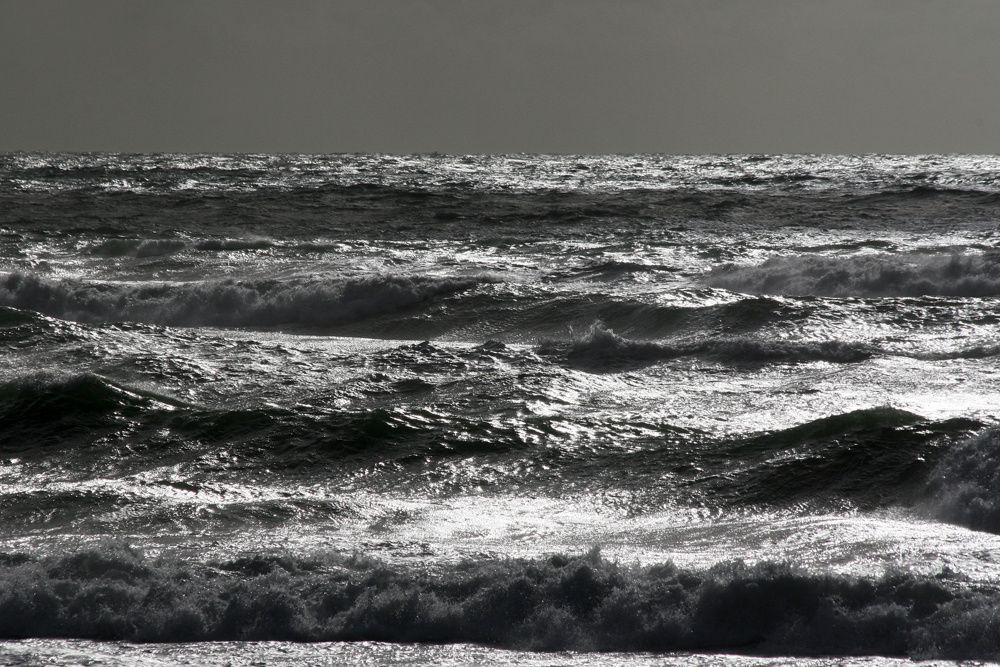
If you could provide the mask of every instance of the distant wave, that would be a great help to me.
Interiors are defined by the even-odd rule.
[[[173,254],[183,250],[188,246],[184,241],[173,239],[108,239],[94,245],[89,249],[91,254],[108,257],[122,257],[129,256],[141,258]]]
[[[34,312],[65,320],[94,324],[128,321],[179,326],[230,326],[320,331],[337,328],[351,335],[406,339],[427,339],[458,331],[467,341],[491,337],[518,343],[558,336],[570,322],[582,327],[599,320],[624,335],[653,338],[681,334],[739,337],[770,323],[800,321],[810,317],[812,305],[787,303],[767,297],[750,297],[727,303],[711,303],[712,290],[693,291],[684,305],[657,304],[609,295],[574,293],[553,295],[546,289],[535,291],[518,284],[504,284],[499,276],[488,274],[444,278],[391,274],[357,278],[294,278],[278,280],[214,280],[168,283],[116,283],[50,278],[30,273],[0,273],[0,306],[12,312]],[[56,326],[38,319],[36,328]],[[447,298],[447,312],[436,310]],[[11,335],[27,335],[26,330],[9,331]],[[704,298],[712,305],[696,305]]]
[[[492,336],[518,334],[523,342],[541,339],[554,339],[566,330],[568,323],[586,329],[594,322],[601,322],[615,331],[628,336],[655,338],[682,333],[733,335],[753,331],[769,323],[781,320],[793,321],[809,317],[809,305],[789,305],[768,297],[752,297],[728,303],[705,305],[694,305],[703,299],[709,299],[713,295],[691,294],[690,305],[671,305],[651,303],[608,295],[574,294],[552,298],[545,293],[524,297],[494,291],[488,294],[480,293],[462,301],[464,308],[453,310],[452,318],[471,317],[474,323],[491,322],[501,330]]]
[[[983,190],[972,188],[959,188],[937,185],[920,184],[916,185],[893,188],[859,196],[858,199],[862,201],[869,201],[883,199],[898,199],[902,200],[911,199],[915,200],[926,199],[944,198],[948,197],[952,198],[975,199],[981,200],[985,203],[995,203],[998,199],[998,193],[994,190]]]
[[[584,333],[567,342],[543,341],[538,348],[542,354],[562,356],[573,365],[597,368],[619,366],[640,365],[689,356],[697,356],[734,364],[797,363],[816,361],[847,363],[861,361],[871,357],[876,351],[864,344],[836,341],[807,342],[757,339],[744,337],[713,339],[676,343],[634,340],[623,337],[599,322]]]
[[[432,573],[393,569],[360,556],[308,558],[254,555],[204,565],[164,559],[150,560],[122,546],[41,558],[14,553],[0,555],[0,638],[62,637],[165,642],[228,640],[458,642],[541,650],[656,651],[717,651],[764,655],[881,655],[929,658],[996,658],[1000,653],[994,618],[1000,591],[964,588],[954,579],[895,572],[873,579],[810,572],[782,563],[723,563],[706,570],[689,570],[667,563],[645,567],[615,565],[594,553],[581,557],[557,555],[538,560],[480,560],[438,568]]]
[[[574,280],[585,279],[612,281],[635,274],[659,272],[676,272],[677,268],[669,265],[659,264],[648,264],[636,261],[614,260],[602,260],[565,272],[566,277]]]
[[[436,278],[416,276],[383,275],[349,280],[322,279],[280,280],[221,280],[186,283],[169,283],[138,285],[49,279],[26,273],[11,273],[0,279],[0,305],[32,310],[62,318],[86,322],[132,321],[181,326],[271,327],[283,325],[321,327],[347,323],[411,307],[438,297],[468,289],[489,279],[485,278]]]
[[[257,237],[239,239],[235,238],[208,238],[192,240],[172,239],[146,239],[110,238],[90,245],[88,252],[93,255],[104,257],[126,257],[145,258],[169,255],[188,250],[208,252],[227,252],[253,250],[265,250],[278,247],[309,252],[320,252],[329,251],[337,247],[336,243],[317,241],[294,241],[280,242],[270,239]]]
[[[274,246],[274,242],[270,240],[262,238],[250,238],[246,239],[204,239],[194,243],[194,247],[199,250],[210,251],[257,250],[269,248]]]
[[[752,293],[845,297],[912,296],[943,296],[976,297],[1000,296],[1000,253],[978,254],[900,254],[880,253],[844,257],[810,256],[774,257],[757,266],[726,266],[714,270],[704,277],[706,284],[739,292]]]
[[[995,344],[984,344],[972,345],[954,350],[947,351],[925,352],[918,352],[911,355],[916,358],[934,361],[940,360],[963,359],[983,359],[1000,356],[1000,343]]]

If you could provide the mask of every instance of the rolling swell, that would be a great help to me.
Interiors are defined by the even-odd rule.
[[[714,270],[705,276],[705,282],[713,286],[746,293],[829,296],[835,297],[930,296],[981,297],[1000,296],[1000,254],[900,254],[880,253],[845,257],[809,256],[774,257],[757,266],[727,266]]]
[[[573,366],[596,370],[643,366],[661,361],[687,357],[699,357],[730,364],[805,363],[815,361],[846,363],[862,361],[876,353],[875,349],[865,344],[837,341],[796,341],[766,340],[744,337],[712,339],[674,343],[634,340],[622,337],[601,323],[596,323],[585,333],[568,342],[545,341],[538,347],[541,354],[560,357]]]
[[[295,280],[221,280],[184,283],[137,285],[47,279],[34,274],[10,273],[0,280],[0,305],[33,310],[57,317],[91,323],[129,320],[139,322],[180,326],[224,326],[264,328],[286,325],[319,328],[344,324],[419,305],[438,297],[470,289],[488,278],[439,278],[387,275],[345,280],[315,278]]]
[[[90,255],[112,258],[132,258],[143,259],[175,254],[183,251],[219,252],[260,251],[279,249],[310,253],[329,252],[342,249],[344,245],[328,240],[279,240],[252,236],[248,238],[210,238],[194,239],[166,238],[110,238],[91,244],[87,251]]]
[[[934,199],[966,199],[978,201],[984,204],[994,204],[998,202],[998,193],[994,190],[984,190],[972,188],[957,188],[940,185],[920,184],[909,187],[900,187],[862,195],[858,199],[865,202],[884,200],[915,201]]]
[[[106,257],[126,257],[147,258],[173,254],[184,250],[187,246],[186,242],[175,239],[108,239],[90,247],[89,252],[94,255]]]
[[[11,346],[26,346],[31,345],[40,337],[72,338],[76,332],[71,331],[76,326],[47,317],[32,311],[0,306],[0,344]]]
[[[52,464],[55,447],[86,458],[72,461],[74,475],[87,466],[107,472],[116,467],[191,458],[210,450],[227,449],[243,461],[230,471],[237,474],[245,464],[264,470],[290,470],[353,460],[359,465],[383,464],[388,465],[427,464],[431,459],[504,452],[530,446],[526,434],[534,430],[420,408],[376,408],[347,410],[295,410],[271,406],[222,408],[204,408],[124,386],[91,373],[66,377],[30,376],[0,384],[0,452],[15,452],[26,458],[41,457]],[[126,461],[115,456],[119,444],[127,444],[131,454]],[[120,432],[127,435],[121,443],[108,437]],[[97,449],[84,452],[92,444]]]
[[[559,337],[569,329],[588,330],[597,321],[624,335],[655,338],[684,332],[697,333],[715,332],[735,334],[754,331],[776,321],[793,321],[806,318],[812,308],[808,305],[788,304],[766,297],[752,297],[722,304],[696,305],[707,297],[702,290],[689,295],[691,304],[658,304],[606,294],[572,293],[553,296],[549,291],[500,284],[462,295],[461,302],[449,304],[448,322],[453,330],[473,330],[470,335],[478,339],[495,338],[511,341],[530,342]]]
[[[694,484],[718,499],[734,504],[788,505],[798,503],[826,506],[846,501],[863,508],[873,508],[899,504],[909,505],[926,498],[935,460],[953,455],[947,451],[966,440],[972,432],[982,428],[982,423],[965,419],[930,421],[908,412],[888,407],[877,407],[826,417],[788,429],[737,439],[707,456],[733,468],[699,478]]]
[[[0,555],[0,635],[4,638],[62,637],[167,642],[234,640],[457,642],[542,650],[633,651],[719,651],[764,655],[884,655],[929,658],[994,658],[1000,654],[995,611],[1000,595],[996,590],[965,588],[945,574],[934,577],[892,573],[868,579],[805,571],[786,564],[726,562],[705,570],[683,569],[668,563],[645,567],[611,564],[594,552],[582,558],[558,555],[536,560],[480,560],[440,566],[431,574],[392,568],[359,556],[306,559],[284,556],[254,555],[205,564],[147,558],[123,546],[56,556]]]
[[[91,373],[61,378],[40,375],[26,377],[0,384],[0,421],[3,425],[0,435],[0,450],[23,452],[47,447],[60,442],[71,443],[98,439],[112,429],[154,407],[167,408],[167,404],[117,385]]]
[[[248,474],[326,480],[363,474],[365,488],[431,487],[438,492],[462,492],[482,487],[556,493],[614,488],[630,493],[637,505],[675,503],[726,507],[782,507],[806,505],[825,509],[849,506],[862,509],[903,506],[970,528],[1000,533],[1000,440],[992,430],[970,439],[984,425],[968,419],[930,420],[886,406],[829,416],[783,430],[738,437],[717,437],[650,424],[640,439],[626,425],[598,420],[565,423],[558,417],[490,419],[413,407],[304,411],[271,406],[206,409],[123,387],[92,374],[63,378],[27,378],[0,385],[0,452],[55,466],[63,478],[133,474],[151,467],[201,462],[187,474],[200,479],[205,460],[214,460],[209,478],[223,480]],[[592,435],[578,441],[567,426],[585,427]]]

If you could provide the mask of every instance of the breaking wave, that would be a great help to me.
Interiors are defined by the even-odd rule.
[[[924,506],[937,518],[978,530],[1000,534],[1000,430],[991,429],[949,450],[941,460],[931,476],[929,487],[931,496]]]
[[[628,366],[639,366],[682,357],[696,356],[731,364],[802,363],[817,361],[848,363],[862,361],[871,357],[877,351],[866,344],[837,341],[800,341],[765,340],[743,337],[712,339],[678,343],[634,340],[622,337],[601,323],[595,323],[583,334],[568,342],[544,341],[539,348],[541,354],[560,355],[573,365],[598,369],[607,367]]]
[[[983,297],[1000,295],[1000,254],[899,254],[879,253],[846,257],[810,256],[774,257],[757,266],[726,266],[708,273],[704,280],[710,285],[739,292],[751,293],[845,297],[869,297],[892,296],[904,297],[931,296]]]
[[[147,558],[125,547],[110,546],[61,556],[38,558],[21,554],[0,554],[0,634],[3,638],[62,637],[167,642],[234,640],[468,642],[511,648],[637,651],[725,651],[747,654],[830,655],[885,655],[930,658],[990,658],[1000,655],[999,622],[995,617],[1000,591],[965,588],[947,572],[935,577],[893,572],[871,579],[809,572],[787,564],[727,562],[705,570],[687,570],[668,563],[646,567],[617,565],[602,559],[596,551],[582,557],[554,556],[537,560],[472,560],[426,573],[394,569],[360,556],[309,558],[260,555],[204,564]]]
[[[418,305],[440,296],[465,290],[487,280],[483,278],[436,278],[413,276],[383,275],[350,280],[314,279],[288,280],[221,280],[185,283],[137,285],[47,279],[34,274],[10,273],[0,280],[0,305],[33,310],[57,317],[86,322],[132,321],[179,326],[273,327],[283,325],[322,327],[348,323]]]

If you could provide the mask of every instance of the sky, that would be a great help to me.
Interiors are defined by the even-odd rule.
[[[0,0],[0,150],[255,152],[549,152],[553,153],[1000,152],[1000,0]]]

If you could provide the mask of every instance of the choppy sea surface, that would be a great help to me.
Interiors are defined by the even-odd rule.
[[[0,663],[117,665],[230,664],[816,665],[1000,659],[1000,158],[977,156],[620,156],[154,155],[0,154]]]

